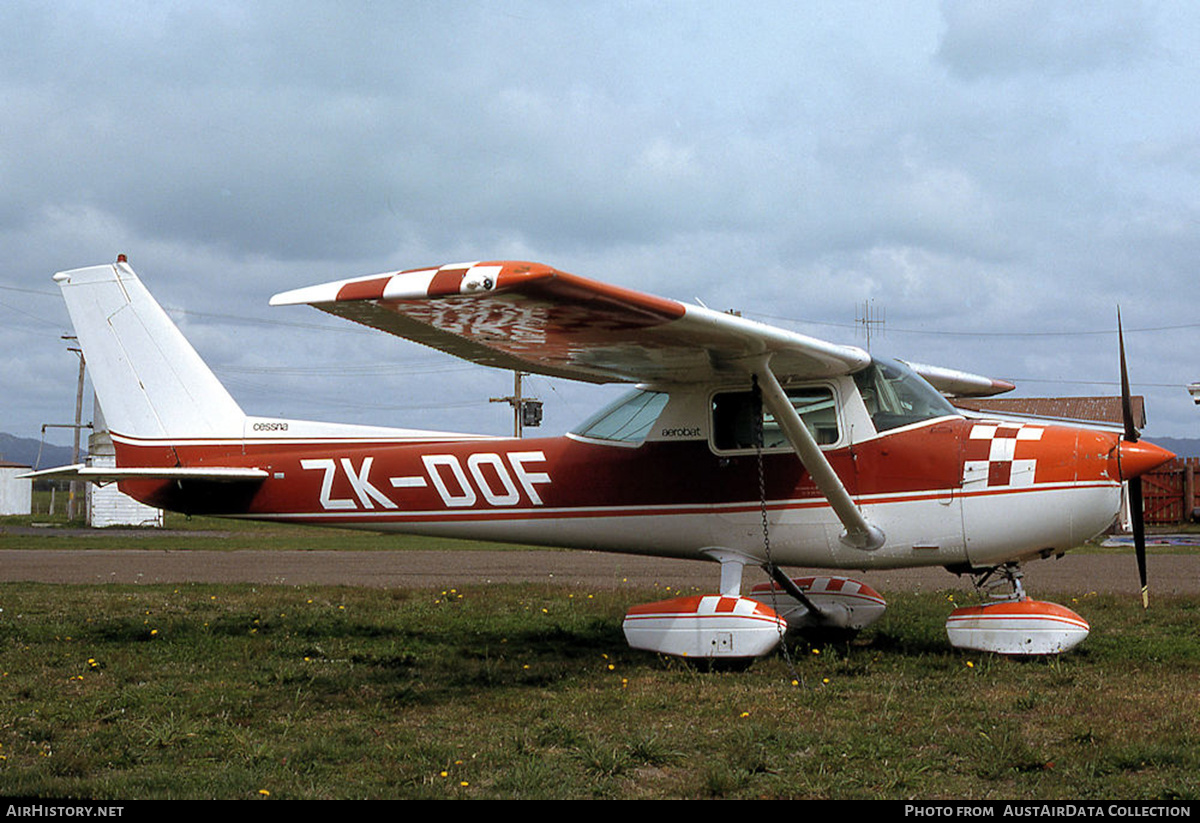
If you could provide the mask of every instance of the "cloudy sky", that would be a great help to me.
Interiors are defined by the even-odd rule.
[[[635,2],[32,2],[0,5],[0,251],[0,431],[37,438],[41,424],[71,420],[77,362],[59,336],[71,330],[52,273],[126,255],[248,413],[502,433],[511,425],[507,409],[487,399],[511,391],[511,378],[301,307],[268,308],[275,292],[333,279],[464,260],[529,258],[573,273],[723,309],[838,342],[865,344],[856,322],[866,300],[886,322],[871,338],[874,351],[1013,380],[1025,396],[1117,393],[1116,305],[1122,308],[1135,391],[1147,395],[1150,436],[1197,437],[1200,417],[1183,386],[1199,379],[1196,266],[1200,256],[1200,6],[1184,2]],[[566,430],[617,391],[533,378],[526,389],[546,400],[547,434]]]

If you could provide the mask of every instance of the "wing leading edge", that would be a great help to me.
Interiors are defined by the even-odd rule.
[[[857,371],[869,364],[870,356],[862,349],[830,343],[732,315],[590,280],[535,263],[501,261],[460,264],[382,274],[324,284],[281,293],[271,299],[272,306],[308,304],[324,311],[409,339],[480,364],[590,382],[698,382],[742,368],[745,362],[769,358],[772,370],[781,380],[816,378]]]

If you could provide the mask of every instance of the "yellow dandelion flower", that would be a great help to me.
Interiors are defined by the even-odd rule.
[[[261,789],[257,791],[260,796],[266,797],[270,796],[270,792],[265,789]]]

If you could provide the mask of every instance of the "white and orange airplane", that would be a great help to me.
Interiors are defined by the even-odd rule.
[[[681,657],[738,661],[768,653],[790,626],[856,631],[881,615],[885,601],[865,584],[835,575],[789,579],[782,565],[835,570],[939,566],[1005,586],[995,603],[955,610],[946,624],[953,645],[1010,654],[1057,653],[1086,637],[1087,622],[1064,607],[1029,599],[1022,589],[1019,563],[1062,553],[1108,528],[1121,508],[1122,485],[1172,457],[1169,452],[1121,433],[1050,424],[963,416],[945,395],[990,395],[1013,386],[962,372],[893,361],[728,314],[603,284],[528,262],[481,262],[379,274],[288,291],[271,299],[272,306],[305,304],[488,366],[599,383],[634,383],[637,388],[563,437],[516,439],[250,416],[243,412],[120,256],[116,263],[55,274],[63,292],[116,452],[116,469],[82,465],[36,473],[118,483],[123,491],[153,506],[190,513],[710,560],[720,563],[720,582],[713,594],[635,606],[624,619],[630,645]],[[776,582],[742,595],[745,565],[762,566]]]

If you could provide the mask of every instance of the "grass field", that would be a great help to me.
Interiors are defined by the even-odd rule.
[[[891,596],[888,616],[851,645],[790,645],[791,663],[778,654],[741,673],[707,673],[625,647],[619,621],[629,604],[665,597],[663,590],[618,593],[536,585],[410,591],[330,587],[5,585],[0,593],[0,795],[112,798],[948,798],[1195,799],[1200,797],[1200,651],[1196,603],[1160,598],[1145,616],[1132,598],[1093,597],[1072,605],[1090,619],[1094,633],[1079,649],[1063,658],[1025,662],[949,650],[941,627],[950,605],[945,594]]]

